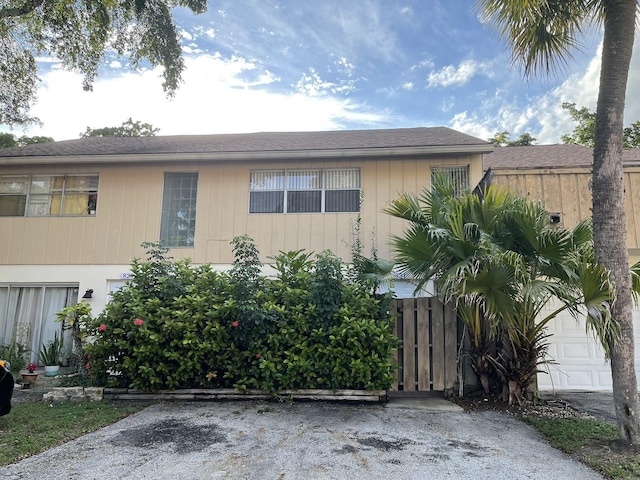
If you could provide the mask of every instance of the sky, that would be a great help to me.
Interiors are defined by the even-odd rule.
[[[62,70],[55,59],[39,58],[40,80],[39,98],[31,113],[43,121],[43,127],[16,128],[0,127],[0,131],[23,135],[44,135],[59,140],[78,138],[86,128],[117,127],[129,118],[159,127],[158,135],[330,130],[446,126],[485,140],[506,129],[514,140],[523,132],[530,132],[540,144],[561,143],[560,135],[571,132],[575,124],[560,104],[570,102],[596,110],[602,32],[594,28],[581,39],[581,49],[557,76],[524,79],[520,69],[512,67],[508,48],[488,25],[483,25],[470,0],[332,0],[305,2],[298,0],[212,0],[206,13],[197,16],[185,9],[174,9],[174,17],[181,32],[186,69],[181,86],[173,99],[168,99],[162,89],[161,70],[148,68],[133,72],[125,59],[109,55],[91,92],[83,92],[79,74]],[[637,34],[629,81],[624,125],[640,119],[640,41]]]

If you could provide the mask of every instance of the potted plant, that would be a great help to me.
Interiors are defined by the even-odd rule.
[[[62,341],[57,332],[55,332],[53,341],[46,345],[43,344],[40,353],[40,360],[45,366],[45,377],[52,377],[58,375],[59,371],[59,361],[63,346]]]
[[[31,386],[35,385],[37,379],[38,373],[36,371],[38,367],[36,363],[30,362],[26,367],[28,373],[21,372],[21,376],[23,380],[23,388],[28,388]]]

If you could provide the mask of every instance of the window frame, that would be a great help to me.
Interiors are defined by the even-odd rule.
[[[249,189],[248,212],[250,215],[267,214],[282,214],[286,215],[315,214],[357,213],[361,212],[360,198],[362,187],[361,167],[328,167],[326,168],[290,168],[268,169],[251,169],[249,173]],[[290,197],[289,193],[298,193],[302,192],[320,192],[320,210],[310,212],[299,211],[291,212],[291,207],[289,203]],[[327,192],[350,192],[357,191],[358,198],[356,210],[327,211]],[[252,194],[257,193],[282,192],[282,211],[252,211]],[[326,173],[335,171],[346,172],[358,172],[357,182],[358,186],[355,188],[327,188]],[[254,189],[253,184],[253,173],[282,173],[282,188]],[[318,172],[319,184],[316,188],[290,188],[290,173],[295,173],[297,172]]]
[[[194,248],[195,244],[197,212],[197,203],[199,176],[199,172],[179,171],[165,171],[163,178],[163,185],[161,202],[159,239],[163,246],[169,248]],[[191,176],[191,190],[189,210],[190,216],[188,222],[191,222],[187,227],[186,242],[177,242],[173,243],[168,241],[171,237],[172,227],[165,224],[166,221],[171,221],[170,217],[164,215],[169,215],[171,211],[178,211],[175,207],[171,208],[164,204],[171,192],[167,190],[167,177],[187,176]],[[162,238],[166,234],[169,238]]]
[[[460,197],[463,193],[471,188],[470,165],[466,164],[464,165],[448,165],[432,166],[430,169],[430,184],[433,185],[435,175],[438,173],[449,175],[453,183],[454,189],[454,197]],[[460,184],[456,180],[460,178],[463,170],[466,177],[467,186],[461,187]]]
[[[0,175],[1,179],[24,179],[25,187],[23,192],[0,192],[0,197],[22,197],[24,202],[20,214],[14,214],[0,215],[0,217],[27,217],[31,218],[56,217],[91,217],[96,216],[100,177],[99,173],[59,174],[41,174],[16,174]],[[74,196],[83,196],[87,195],[87,204],[86,213],[65,213],[65,201]],[[95,178],[95,188],[78,188],[72,185],[70,178],[88,177]],[[44,200],[41,205],[48,205],[49,213],[41,214],[32,209],[38,205],[38,198]],[[50,185],[42,191],[37,191],[33,183],[39,180],[48,181]],[[58,213],[50,213],[54,198],[59,197]],[[58,187],[55,186],[56,178],[62,178],[62,185]],[[89,182],[89,187],[93,186]]]

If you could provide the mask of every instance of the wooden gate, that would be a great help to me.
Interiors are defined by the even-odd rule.
[[[418,392],[447,391],[453,389],[456,381],[457,364],[456,360],[458,341],[456,314],[452,308],[446,307],[438,298],[410,298],[393,300],[391,313],[396,315],[396,327],[394,332],[401,341],[393,357],[394,363],[398,365],[397,378],[391,388],[391,392]]]

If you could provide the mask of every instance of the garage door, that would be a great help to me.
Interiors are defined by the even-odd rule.
[[[612,391],[610,364],[605,361],[604,353],[598,342],[586,333],[584,319],[578,322],[567,314],[562,314],[549,324],[550,342],[549,356],[556,363],[543,366],[547,373],[539,373],[538,378],[539,390],[581,390]],[[636,348],[635,359],[636,371],[640,373],[640,357],[638,352],[640,345],[640,311],[634,311],[634,332]]]

